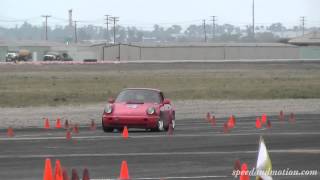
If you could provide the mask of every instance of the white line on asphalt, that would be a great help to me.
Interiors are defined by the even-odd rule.
[[[109,157],[130,156],[169,156],[200,155],[213,155],[234,154],[255,154],[258,152],[255,150],[253,151],[220,151],[198,152],[154,152],[150,153],[146,152],[142,153],[94,153],[72,154],[45,154],[41,155],[37,154],[35,155],[31,154],[27,155],[26,154],[20,155],[16,154],[12,155],[0,155],[0,159],[11,158],[17,159],[20,158],[20,159],[27,158],[46,158],[50,157],[59,158],[82,157]],[[278,150],[270,150],[267,152],[271,153],[298,154],[320,154],[320,149],[280,149]]]
[[[160,180],[164,179],[162,180],[177,179],[199,179],[216,178],[230,178],[234,176],[222,176],[216,175],[212,175],[210,176],[189,176],[173,177],[152,177],[132,178],[129,179],[133,180],[159,180],[160,178]],[[91,180],[117,180],[119,179],[106,178],[108,179],[104,178],[95,178]]]
[[[167,136],[166,134],[156,135],[139,135],[135,136],[130,135],[129,138],[137,139],[146,138],[158,138],[179,137],[201,137],[222,136],[244,136],[257,135],[261,135],[261,133],[265,133],[269,136],[280,135],[320,135],[320,132],[272,132],[268,132],[258,131],[260,132],[246,133],[234,133],[224,134],[220,132],[207,133],[203,134],[175,134],[172,136]],[[18,136],[10,138],[9,137],[5,138],[0,138],[1,141],[25,141],[44,140],[62,140],[67,138],[65,136],[45,137],[41,136],[43,135],[38,135],[42,137],[20,137]],[[71,138],[73,139],[90,139],[88,140],[95,139],[107,139],[122,138],[120,133],[119,135],[111,136],[105,135],[107,136],[77,136]]]

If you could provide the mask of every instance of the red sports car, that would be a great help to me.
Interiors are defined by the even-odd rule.
[[[102,118],[102,127],[105,132],[111,132],[115,129],[120,131],[126,126],[129,128],[142,128],[147,130],[158,131],[168,131],[170,124],[173,129],[175,126],[175,111],[170,99],[165,99],[163,93],[159,90],[155,89],[141,88],[130,88],[122,90],[115,100],[109,98],[109,102],[105,107]]]

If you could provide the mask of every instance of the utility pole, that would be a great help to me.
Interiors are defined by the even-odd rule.
[[[105,23],[107,27],[107,35],[106,33],[107,38],[106,36],[107,41],[109,41],[109,22],[110,18],[109,20],[110,15],[105,15],[106,17],[105,21],[106,19],[106,23]]]
[[[302,16],[301,18],[302,32],[303,37],[305,33],[305,16]]]
[[[206,21],[204,18],[203,23],[204,37],[205,42],[207,42],[207,38],[206,25]]]
[[[45,18],[45,39],[47,42],[48,38],[48,28],[47,21],[49,17],[52,17],[49,15],[42,15],[43,18]]]
[[[211,15],[213,24],[212,31],[212,39],[213,41],[215,39],[215,35],[216,31],[215,33],[216,29],[215,27],[216,23],[215,25],[216,20],[216,16],[212,16]]]
[[[252,7],[252,27],[253,39],[255,39],[255,0],[253,0]]]
[[[75,43],[79,42],[78,41],[77,30],[77,22],[79,21],[74,21],[74,31]]]
[[[120,21],[119,20],[119,17],[110,17],[110,20],[114,21],[113,22],[113,34],[114,38],[113,36],[114,40],[113,38],[114,41],[114,45],[116,41],[116,22]]]

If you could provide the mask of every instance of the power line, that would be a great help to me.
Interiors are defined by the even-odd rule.
[[[214,41],[215,37],[216,29],[215,25],[216,27],[215,21],[216,23],[216,16],[211,16],[212,18],[211,22],[212,21],[213,22],[212,33],[212,38]]]
[[[206,21],[204,18],[203,23],[204,37],[204,41],[207,42],[207,38],[206,25]]]
[[[303,37],[305,33],[305,16],[299,17],[301,18],[302,32]]]
[[[52,17],[49,15],[42,15],[43,18],[45,18],[45,39],[47,42],[48,38],[48,27],[47,22],[49,21],[47,21],[49,17]]]
[[[111,15],[105,15],[106,17],[105,21],[106,19],[106,23],[105,23],[107,27],[107,35],[106,33],[107,38],[106,36],[107,41],[109,41],[109,22],[110,18],[109,20],[110,16]]]
[[[110,20],[113,21],[113,34],[114,38],[113,36],[114,39],[113,40],[115,45],[116,41],[116,22],[120,21],[119,20],[119,17],[110,17]]]

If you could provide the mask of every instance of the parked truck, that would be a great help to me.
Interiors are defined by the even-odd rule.
[[[32,53],[30,51],[23,49],[16,52],[8,52],[6,56],[6,62],[11,62],[24,61],[28,61],[32,59]]]

